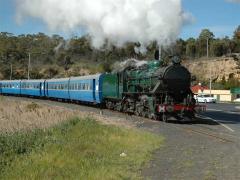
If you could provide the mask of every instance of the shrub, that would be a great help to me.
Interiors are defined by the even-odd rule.
[[[31,103],[26,106],[26,110],[31,112],[35,111],[40,108],[40,105],[39,105],[34,102]]]

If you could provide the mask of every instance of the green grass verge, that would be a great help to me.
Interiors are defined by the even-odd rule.
[[[127,129],[114,126],[109,126],[100,124],[95,121],[90,119],[82,120],[76,118],[65,124],[46,130],[37,130],[33,132],[23,133],[18,133],[10,135],[0,135],[0,179],[89,179],[136,179],[140,179],[140,169],[151,157],[151,152],[160,147],[163,142],[163,138],[153,134],[132,129]],[[128,156],[120,157],[123,152]]]

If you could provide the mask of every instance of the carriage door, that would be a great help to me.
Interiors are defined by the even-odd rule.
[[[92,88],[93,92],[93,99],[95,103],[96,100],[96,81],[97,80],[93,79],[93,90]]]
[[[40,92],[40,96],[42,96],[42,83],[40,83],[40,88],[39,86]]]
[[[49,86],[48,82],[45,81],[45,96],[48,96],[49,95],[48,90]]]
[[[0,83],[0,94],[2,94],[2,83]]]
[[[42,88],[43,94],[44,98],[46,95],[46,81],[45,79],[43,85],[42,83],[43,89]]]

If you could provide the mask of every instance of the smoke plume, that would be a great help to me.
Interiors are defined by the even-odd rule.
[[[92,45],[97,48],[99,48],[104,44],[106,39],[112,44],[119,47],[123,46],[127,42],[138,42],[144,47],[137,50],[144,51],[146,46],[153,41],[157,41],[160,46],[168,45],[175,41],[179,34],[182,26],[192,20],[192,16],[189,13],[185,13],[182,8],[181,0],[16,0],[17,6],[17,19],[20,23],[26,17],[31,17],[39,19],[48,25],[49,29],[55,31],[73,32],[79,30],[83,30],[92,37]]]
[[[128,68],[137,68],[143,66],[147,64],[147,61],[142,61],[135,59],[131,58],[133,59],[128,59],[122,62],[116,62],[113,66],[113,72],[120,72]]]

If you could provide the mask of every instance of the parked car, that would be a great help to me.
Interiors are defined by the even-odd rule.
[[[239,102],[240,104],[240,98],[238,98],[233,101],[235,102]]]
[[[198,101],[196,102],[205,103],[216,103],[217,99],[216,101],[216,98],[210,95],[197,95],[195,99]]]

